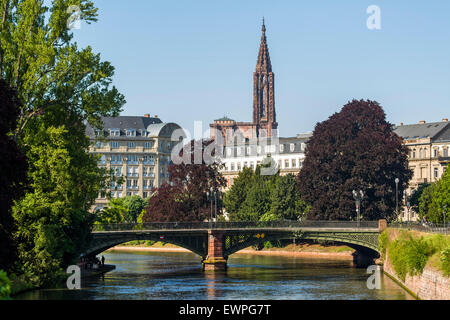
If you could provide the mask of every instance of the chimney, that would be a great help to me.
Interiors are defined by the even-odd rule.
[[[448,118],[444,118],[443,117],[442,122],[448,122]]]
[[[418,123],[423,124],[427,123],[426,122],[425,120],[422,120]]]
[[[150,118],[150,114],[144,114],[145,119],[146,118]]]

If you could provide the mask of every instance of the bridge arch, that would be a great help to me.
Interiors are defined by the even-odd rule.
[[[139,240],[161,241],[182,247],[198,255],[204,259],[207,255],[207,235],[203,236],[192,236],[188,237],[184,236],[165,236],[161,239],[159,235],[152,234],[144,235],[133,233],[127,235],[119,234],[104,234],[99,233],[93,234],[93,238],[91,242],[91,246],[86,250],[83,256],[95,256],[113,247],[127,242]]]
[[[296,234],[290,233],[268,233],[264,234],[264,238],[260,238],[262,234],[258,233],[259,237],[255,236],[256,234],[249,235],[245,238],[240,235],[238,239],[231,239],[234,237],[226,234],[224,237],[224,257],[226,258],[235,253],[248,247],[269,241],[286,240],[294,238],[298,240],[320,240],[333,241],[350,247],[361,253],[375,257],[379,257],[378,240],[378,234],[376,233],[357,234],[347,233],[327,233],[305,232]]]

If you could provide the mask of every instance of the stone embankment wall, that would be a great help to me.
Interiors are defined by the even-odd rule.
[[[392,266],[389,261],[388,253],[386,253],[386,257],[383,268],[384,272],[399,283],[419,299],[426,300],[450,300],[450,278],[444,275],[440,272],[427,267],[425,267],[422,274],[413,276],[407,275],[404,282],[398,278]]]

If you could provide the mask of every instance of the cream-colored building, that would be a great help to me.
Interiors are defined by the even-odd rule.
[[[182,129],[179,125],[172,123],[163,123],[157,116],[151,117],[147,113],[144,117],[130,116],[108,117],[103,118],[103,130],[95,130],[91,127],[87,126],[87,133],[93,142],[89,152],[100,155],[99,166],[108,169],[112,169],[116,177],[123,177],[125,183],[121,184],[112,183],[107,190],[112,198],[120,198],[125,196],[136,195],[146,198],[150,196],[152,188],[161,186],[163,182],[168,181],[168,174],[167,170],[171,160],[171,152],[173,148],[179,141],[172,140],[172,135],[175,130]],[[99,194],[93,210],[104,208],[108,202],[107,194]]]
[[[226,181],[226,189],[230,188],[233,184],[235,179],[243,168],[248,167],[255,170],[257,166],[262,164],[270,157],[274,162],[272,174],[280,173],[280,175],[292,174],[297,175],[302,168],[305,155],[306,144],[313,133],[308,133],[304,134],[300,134],[295,137],[285,138],[280,138],[276,137],[265,139],[249,140],[239,144],[228,144],[223,146],[223,154],[220,161],[223,165],[221,171]]]
[[[450,124],[445,117],[441,122],[427,123],[421,120],[418,124],[406,125],[401,124],[393,129],[395,133],[402,137],[404,145],[408,146],[409,152],[408,158],[409,162],[409,167],[413,172],[413,176],[410,181],[408,190],[406,190],[406,198],[423,183],[432,183],[440,179],[450,160],[449,154],[450,150]],[[408,220],[415,221],[418,217],[416,213],[411,210],[409,212],[405,206],[401,216],[402,220]]]

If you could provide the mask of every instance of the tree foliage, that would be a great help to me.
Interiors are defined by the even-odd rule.
[[[19,102],[14,91],[2,80],[0,80],[0,178],[0,242],[1,246],[0,255],[0,269],[8,270],[16,258],[16,247],[13,238],[13,234],[15,230],[14,220],[12,216],[11,208],[13,201],[19,199],[23,194],[26,180],[27,162],[25,157],[19,149],[16,143],[6,134],[15,128],[15,124],[19,113]]]
[[[24,131],[23,143],[27,148],[27,157],[31,163],[28,172],[30,187],[24,198],[17,202],[13,209],[13,213],[18,229],[16,234],[19,244],[19,264],[23,272],[39,285],[54,281],[54,275],[67,265],[73,264],[88,245],[90,230],[94,217],[89,211],[104,183],[104,179],[107,174],[105,169],[100,169],[97,165],[98,157],[87,152],[90,142],[85,133],[85,125],[79,122],[79,117],[75,114],[68,112],[65,108],[54,106],[51,111],[33,119]]]
[[[130,223],[136,223],[140,214],[141,214],[147,205],[148,201],[144,199],[137,195],[127,196],[123,198],[114,198],[110,199],[107,207],[100,211],[95,214],[97,215],[96,222],[98,224],[107,224]]]
[[[408,167],[407,150],[402,144],[402,139],[393,132],[392,125],[385,120],[385,114],[379,103],[368,100],[354,100],[343,107],[341,111],[333,115],[327,120],[316,125],[313,135],[307,144],[306,155],[302,170],[298,176],[298,187],[304,199],[312,206],[307,218],[317,220],[356,220],[355,201],[352,194],[352,190],[363,190],[365,194],[361,207],[362,218],[366,220],[375,220],[383,218],[395,219],[396,188],[395,179],[399,179],[398,197],[400,204],[403,191],[407,186],[412,174]]]
[[[16,265],[34,284],[43,285],[51,282],[62,268],[75,262],[89,241],[89,232],[94,216],[88,212],[99,191],[104,188],[109,176],[106,171],[97,167],[97,157],[88,154],[89,140],[85,133],[86,121],[96,127],[100,127],[100,116],[116,116],[125,102],[124,98],[112,84],[114,68],[109,62],[101,60],[100,56],[89,47],[79,48],[68,25],[70,14],[69,6],[79,6],[81,20],[87,24],[97,20],[97,9],[90,0],[55,0],[51,1],[33,0],[0,0],[0,77],[16,90],[20,103],[19,117],[14,127],[9,130],[29,160],[30,165],[27,175],[30,182],[26,195],[14,206],[13,215],[17,225],[16,238],[19,244],[18,249],[19,260]]]
[[[112,77],[114,73],[114,67],[108,62],[101,61],[99,54],[94,53],[90,47],[80,49],[74,40],[73,33],[68,22],[73,12],[67,9],[71,6],[77,6],[80,10],[80,19],[86,23],[97,22],[97,10],[91,0],[55,0],[51,1],[35,0],[0,0],[0,78],[4,79],[9,85],[17,90],[19,99],[22,103],[17,126],[14,130],[16,140],[21,136],[24,129],[32,118],[46,111],[53,106],[64,106],[80,116],[81,120],[87,120],[98,125],[101,115],[117,115],[125,100],[115,87],[111,87]]]
[[[185,161],[180,164],[171,164],[168,169],[169,175],[169,183],[164,183],[160,188],[152,190],[154,193],[150,199],[149,204],[143,217],[143,222],[162,222],[185,221],[204,221],[210,217],[210,202],[207,195],[211,188],[215,191],[219,190],[225,185],[225,181],[219,171],[220,165],[217,161],[207,165],[204,158],[199,164],[195,164],[194,160],[196,151],[204,154],[204,150],[211,147],[215,142],[208,140],[203,140],[195,141],[193,140],[180,151],[180,156],[191,161]]]
[[[444,223],[444,211],[446,215],[445,222],[449,223],[450,216],[449,212],[450,208],[450,170],[446,169],[443,174],[440,180],[436,181],[424,189],[419,202],[419,214],[420,218],[426,217],[427,221],[437,223]]]
[[[231,221],[271,221],[287,219],[294,220],[298,220],[308,209],[306,204],[301,198],[301,196],[296,187],[296,177],[290,174],[285,176],[275,175],[260,175],[261,168],[258,166],[256,170],[249,168],[244,168],[235,180],[233,186],[225,193],[224,200],[224,205]]]

